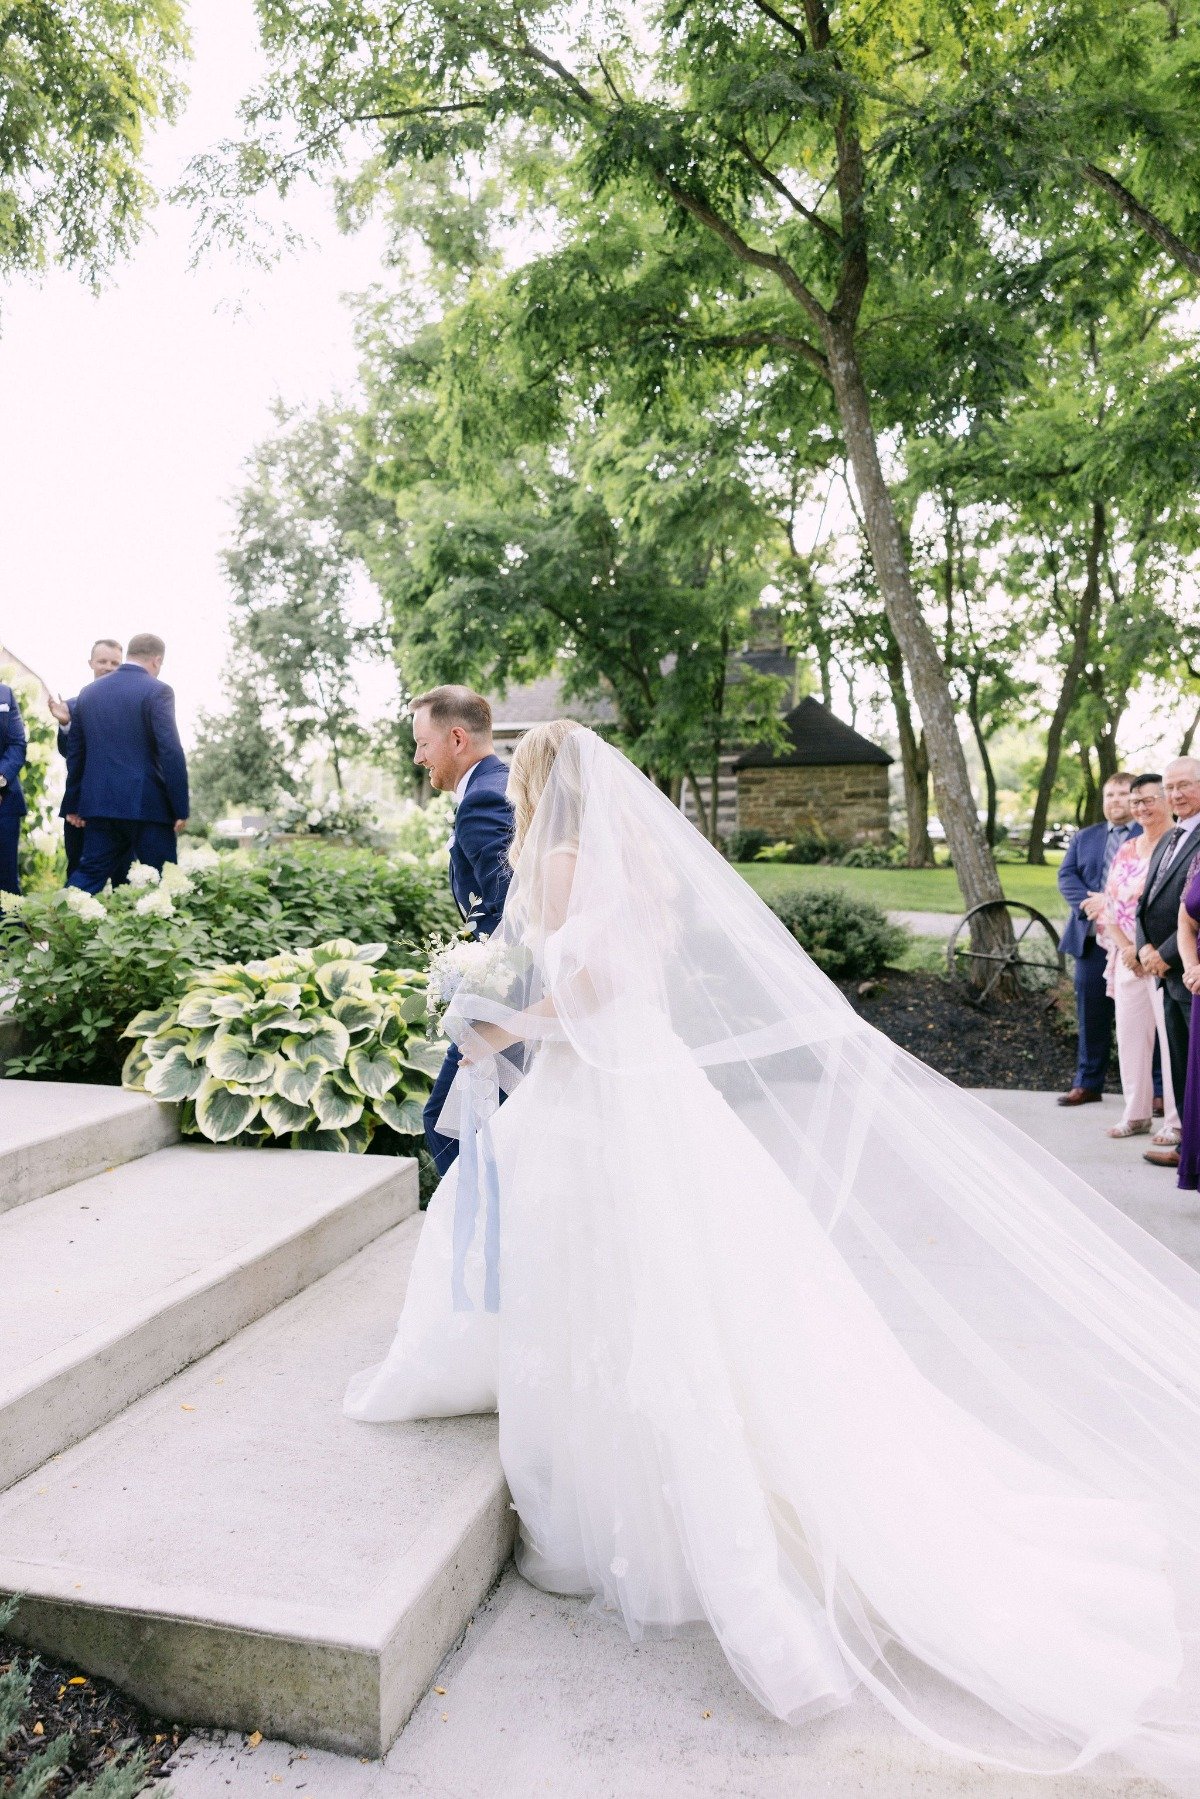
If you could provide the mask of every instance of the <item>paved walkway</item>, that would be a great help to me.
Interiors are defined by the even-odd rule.
[[[915,935],[948,940],[962,917],[962,913],[947,913],[927,911],[912,911],[894,910],[886,913],[890,921],[907,929]],[[1061,934],[1062,920],[1051,920]]]
[[[762,1711],[736,1680],[712,1638],[704,1635],[632,1646],[619,1626],[578,1602],[552,1598],[527,1586],[509,1569],[382,1764],[263,1742],[251,1749],[241,1735],[189,1739],[171,1775],[174,1799],[245,1799],[262,1794],[304,1794],[306,1799],[618,1799],[932,1799],[1168,1799],[1164,1789],[1111,1767],[1064,1779],[1025,1778],[947,1759],[917,1741],[869,1696],[800,1730],[781,1725]],[[994,1092],[984,1097],[1193,1263],[1200,1266],[1200,1207],[1194,1195],[1178,1195],[1171,1174],[1143,1163],[1139,1140],[1113,1143],[1102,1129],[1120,1115],[1117,1100],[1065,1113],[1048,1093]],[[934,1677],[914,1667],[913,1685],[932,1685]]]

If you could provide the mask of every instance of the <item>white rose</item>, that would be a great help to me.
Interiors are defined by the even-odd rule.
[[[138,862],[133,862],[130,867],[127,879],[129,885],[135,888],[142,888],[156,886],[159,882],[161,877],[158,871],[152,867]]]

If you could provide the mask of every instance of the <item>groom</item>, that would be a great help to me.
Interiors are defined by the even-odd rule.
[[[410,707],[415,741],[415,764],[428,770],[433,787],[454,794],[458,804],[454,831],[450,841],[450,882],[452,895],[472,935],[482,938],[491,935],[499,926],[511,874],[507,856],[513,828],[513,812],[506,797],[507,767],[493,751],[491,709],[486,699],[465,686],[446,685],[417,696]],[[426,1137],[439,1176],[444,1174],[458,1154],[458,1140],[440,1135],[435,1128],[459,1064],[458,1050],[451,1046],[423,1112]]]

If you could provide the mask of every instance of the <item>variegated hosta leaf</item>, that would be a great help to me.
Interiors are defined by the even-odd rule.
[[[304,1058],[294,1059],[278,1059],[273,1083],[276,1094],[294,1104],[308,1108],[317,1085],[326,1067],[321,1060]]]
[[[415,1069],[419,1073],[432,1077],[439,1073],[449,1047],[448,1042],[442,1041],[433,1042],[419,1037],[409,1037],[400,1053],[404,1066]]]
[[[256,1048],[244,1038],[223,1035],[218,1037],[210,1048],[205,1059],[209,1073],[218,1080],[234,1082],[244,1086],[270,1086],[274,1079],[276,1060],[270,1053]]]
[[[213,1142],[228,1141],[248,1128],[258,1114],[259,1100],[256,1096],[234,1092],[220,1080],[206,1079],[196,1098],[196,1121],[202,1133]]]
[[[263,1033],[294,1033],[296,1024],[295,1014],[289,1009],[283,1006],[271,1006],[260,1012],[251,1025],[251,1036],[256,1043]]]
[[[267,984],[263,997],[269,1004],[286,1007],[294,1011],[300,1006],[303,988],[299,981],[272,981]]]
[[[359,1122],[340,1133],[345,1137],[347,1149],[352,1153],[364,1153],[368,1147],[374,1130],[373,1124],[364,1116]]]
[[[404,1041],[408,1034],[406,1024],[394,1013],[385,1019],[379,1034],[381,1042],[390,1048],[394,1048]]]
[[[165,1055],[153,1063],[145,1077],[145,1090],[164,1102],[180,1101],[197,1096],[206,1076],[204,1065],[194,1065],[188,1055],[186,1047],[175,1045]]]
[[[212,1001],[214,997],[206,992],[193,992],[185,997],[180,1004],[178,1012],[178,1024],[190,1029],[203,1029],[219,1022],[220,1016],[213,1009]]]
[[[142,1090],[145,1075],[153,1065],[145,1054],[139,1041],[126,1057],[122,1067],[121,1082],[123,1087]]]
[[[357,946],[353,952],[355,959],[364,964],[372,964],[377,962],[386,954],[388,946],[386,943],[370,943]]]
[[[271,1094],[261,1100],[262,1117],[273,1135],[281,1136],[303,1129],[311,1121],[312,1113],[308,1104],[297,1104],[277,1094]]]
[[[373,1108],[380,1119],[392,1129],[402,1135],[422,1135],[423,1131],[422,1103],[411,1097],[399,1099],[390,1091],[376,1099]]]
[[[204,986],[211,991],[255,993],[257,985],[251,965],[224,964],[216,966],[204,975]]]
[[[317,967],[336,961],[353,960],[357,947],[352,940],[341,938],[327,941],[316,947],[312,953],[314,963]]]
[[[156,1061],[168,1054],[171,1049],[181,1045],[190,1045],[194,1033],[179,1027],[168,1029],[144,1040],[144,1051],[151,1061]]]
[[[326,962],[316,970],[316,984],[327,999],[334,1001],[346,994],[369,999],[372,993],[371,974],[363,964],[351,959]]]
[[[378,1031],[384,1008],[375,999],[359,999],[356,994],[348,993],[340,999],[335,999],[330,1009],[340,1025],[344,1024],[352,1037],[360,1036],[365,1031]]]
[[[341,1022],[330,1017],[321,1021],[319,1028],[308,1035],[295,1035],[285,1038],[281,1047],[286,1054],[318,1059],[328,1068],[342,1067],[350,1047],[349,1033]]]
[[[323,1074],[314,1091],[311,1104],[321,1128],[339,1130],[356,1123],[363,1113],[363,1100],[348,1095],[332,1073]]]
[[[176,1007],[172,1004],[155,1009],[142,1010],[131,1020],[121,1036],[129,1038],[148,1037],[169,1025],[174,1019]]]
[[[399,1081],[401,1072],[392,1057],[384,1049],[351,1049],[347,1059],[347,1070],[356,1087],[365,1095],[371,1098],[377,1098],[385,1093]]]
[[[290,1140],[290,1147],[294,1149],[345,1152],[349,1147],[346,1134],[339,1130],[318,1129],[294,1132]]]
[[[254,1002],[253,994],[246,990],[241,989],[234,991],[213,993],[210,1001],[213,1017],[219,1019],[235,1019],[244,1016],[251,1008]]]

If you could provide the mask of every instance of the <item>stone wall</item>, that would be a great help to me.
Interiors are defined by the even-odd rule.
[[[774,840],[788,838],[801,828],[814,828],[847,842],[884,841],[888,835],[889,772],[887,765],[866,763],[822,766],[749,767],[738,772],[737,821],[741,829],[766,829]]]

